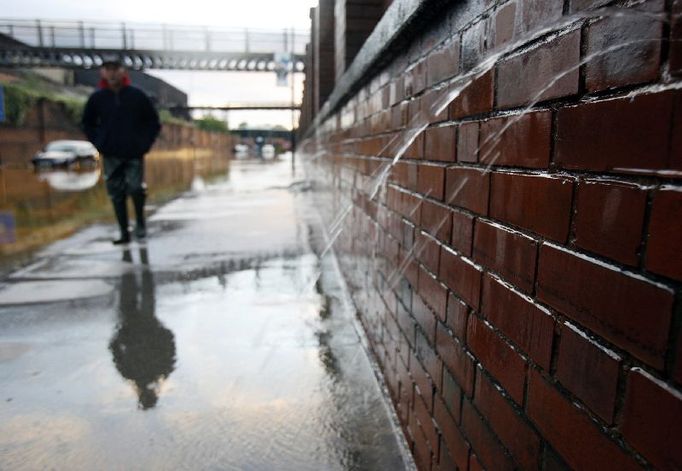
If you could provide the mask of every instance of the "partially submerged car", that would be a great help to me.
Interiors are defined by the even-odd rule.
[[[77,165],[93,165],[98,162],[99,157],[97,149],[89,142],[84,140],[57,140],[49,143],[44,149],[36,154],[31,161],[36,169],[40,168],[69,167]]]

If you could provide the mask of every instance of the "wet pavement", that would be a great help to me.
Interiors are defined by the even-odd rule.
[[[332,257],[319,258],[321,231],[302,177],[292,175],[287,159],[274,162],[234,161],[229,175],[208,183],[196,178],[189,193],[158,209],[150,219],[149,241],[118,248],[108,242],[115,235],[113,226],[96,224],[39,252],[31,264],[3,279],[0,291],[0,469],[156,469],[323,470],[346,469],[393,470],[412,469],[386,399],[378,383]]]

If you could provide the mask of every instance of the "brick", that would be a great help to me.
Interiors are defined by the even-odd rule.
[[[408,131],[411,135],[415,136],[413,141],[407,148],[404,153],[404,157],[408,159],[422,159],[424,155],[424,133],[415,134],[417,131]],[[412,116],[409,117],[412,119]]]
[[[425,130],[425,142],[424,159],[429,160],[451,162],[455,161],[455,126],[442,126],[440,127],[429,128]]]
[[[437,241],[425,233],[420,231],[417,234],[414,252],[414,256],[432,272],[435,274],[439,272],[440,246]]]
[[[537,255],[537,242],[532,239],[517,232],[511,231],[497,224],[477,219],[475,226],[475,230],[473,250],[473,258],[475,262],[488,268],[497,273],[510,283],[526,292],[532,292],[534,284]]]
[[[559,2],[548,2],[544,0],[520,0],[508,3],[496,11],[491,24],[494,47],[499,50],[500,46],[507,44],[511,41],[520,39],[520,34],[526,33],[526,37],[530,39],[538,28],[554,24],[563,14],[563,4]]]
[[[488,203],[490,191],[490,174],[478,169],[456,167],[458,168],[448,168],[446,172],[446,177],[445,200],[446,204],[463,208],[482,215],[487,215],[488,211]]]
[[[672,74],[679,76],[682,72],[682,0],[674,0],[672,6],[672,17],[670,37],[669,63]]]
[[[543,471],[571,471],[572,468],[568,466],[560,456],[553,450],[549,446],[545,446],[543,452],[542,460],[543,464]]]
[[[426,334],[431,342],[435,341],[436,316],[423,301],[420,296],[414,296],[412,300],[412,313],[417,323]]]
[[[467,322],[467,318],[469,309],[467,305],[453,295],[449,293],[447,305],[447,315],[446,324],[452,331],[455,337],[463,343],[465,340]]]
[[[436,402],[434,418],[437,426],[441,433],[442,441],[446,446],[441,445],[441,457],[444,450],[452,462],[457,465],[460,469],[467,469],[467,465],[469,453],[469,446],[459,429],[452,418],[447,412],[439,401]],[[443,468],[446,469],[453,469],[451,468]]]
[[[420,197],[403,191],[396,192],[396,199],[394,209],[400,214],[414,224],[418,223],[420,219],[420,212],[422,200]]]
[[[672,374],[673,380],[682,385],[682,339],[680,339],[678,334],[678,339],[677,341],[675,358],[674,363],[674,368]]]
[[[437,327],[436,344],[436,349],[444,364],[453,377],[457,384],[466,395],[470,396],[473,392],[474,370],[474,363],[472,357],[466,353],[461,344],[450,335],[442,324],[439,323]]]
[[[618,355],[594,342],[573,326],[569,324],[562,325],[556,373],[556,378],[569,390],[585,403],[587,407],[599,416],[608,424],[612,424],[615,405],[618,379],[621,360]]]
[[[430,201],[424,200],[421,211],[421,217],[420,224],[422,229],[444,243],[449,243],[452,235],[452,210],[446,207]]]
[[[478,309],[480,298],[481,270],[469,261],[460,257],[456,253],[445,247],[441,247],[441,262],[440,266],[439,277],[443,283],[471,307]]]
[[[413,440],[413,456],[419,470],[429,471],[432,462],[431,453],[432,453],[431,446],[426,437],[423,431],[417,422],[415,414],[411,414],[409,424],[408,426]]]
[[[669,167],[678,171],[682,171],[682,93],[678,92],[676,95],[674,106],[674,112],[672,124],[671,149]],[[682,36],[679,41],[682,45]],[[680,13],[680,18],[682,18],[682,10]]]
[[[521,17],[517,17],[517,30],[526,33],[530,33],[538,29],[548,25],[555,24],[555,21],[560,19],[563,13],[563,2],[548,2],[545,0],[523,0],[522,7]]]
[[[564,314],[656,368],[662,368],[671,319],[673,294],[671,290],[637,276],[622,272],[617,268],[555,246],[543,244],[540,249],[538,277],[538,299],[550,305]]]
[[[573,31],[557,37],[530,50],[501,62],[497,66],[497,87],[496,102],[499,107],[505,108],[526,105],[551,99],[572,95],[578,93],[580,49],[580,31]]]
[[[442,201],[444,196],[445,172],[444,167],[432,165],[423,164],[419,166],[417,191],[425,196]]]
[[[552,351],[554,328],[554,321],[547,311],[536,304],[530,299],[489,275],[485,275],[483,285],[483,295],[481,311],[488,321],[498,329],[524,351],[532,360],[543,368],[549,370]]]
[[[389,181],[409,190],[417,190],[418,176],[418,165],[403,162],[399,162],[392,168]]]
[[[407,103],[401,103],[391,108],[391,129],[396,130],[401,129],[407,124],[408,116],[408,107]]]
[[[418,63],[415,66],[405,73],[405,96],[409,97],[420,93],[425,88],[426,80],[426,61],[423,60]]]
[[[470,122],[460,125],[458,133],[457,150],[457,158],[458,162],[468,162],[472,163],[477,162],[478,158],[479,136],[479,122]]]
[[[456,423],[459,423],[461,419],[461,408],[462,390],[453,377],[445,368],[443,372],[442,397],[436,396],[439,400],[443,401],[443,403]],[[436,412],[435,417],[438,417],[438,401],[435,402],[434,407]]]
[[[456,75],[459,70],[459,41],[453,41],[434,51],[428,56],[426,64],[426,83],[430,86]]]
[[[451,232],[451,238],[450,243],[452,247],[466,256],[471,256],[472,251],[474,218],[473,217],[459,211],[453,211],[451,215],[452,219]]]
[[[653,198],[651,218],[649,223],[645,265],[648,270],[678,280],[682,281],[682,229],[682,187],[671,187],[656,192]]]
[[[432,464],[432,471],[439,471],[456,470],[457,466],[453,460],[450,456],[449,452],[442,443],[439,448],[438,462]]]
[[[572,13],[583,10],[595,9],[604,5],[611,0],[570,0],[569,11]]]
[[[436,451],[439,442],[437,430],[431,416],[431,412],[427,410],[426,405],[420,397],[416,397],[413,406],[414,413],[421,429],[424,433],[425,437],[429,443],[431,449]]]
[[[442,378],[442,360],[437,356],[433,346],[435,343],[435,337],[427,339],[418,329],[416,336],[416,354],[437,388],[441,388]]]
[[[426,119],[431,124],[432,124],[448,120],[448,108],[449,98],[447,88],[435,89],[425,92],[420,98],[419,103],[422,119]]]
[[[414,354],[413,352],[410,357],[409,368],[416,387],[415,392],[419,394],[426,404],[427,409],[432,410],[433,406],[433,384],[432,380]]]
[[[422,268],[419,270],[418,289],[420,296],[424,299],[426,304],[433,310],[441,321],[445,320],[446,316],[447,292],[446,288],[432,275]]]
[[[400,224],[402,228],[401,237],[401,242],[406,250],[410,250],[413,248],[415,236],[415,226],[407,220],[400,219]]]
[[[606,469],[633,470],[641,469],[637,462],[627,455],[598,428],[585,413],[564,397],[552,386],[546,382],[538,372],[531,370],[529,377],[528,404],[527,409],[529,418],[534,422],[545,440],[549,442],[573,469],[600,470]],[[594,452],[585,452],[590,449]]]
[[[585,249],[629,265],[636,265],[638,261],[638,253],[641,241],[646,205],[646,192],[637,186],[589,181],[585,181],[578,184],[575,221],[575,245]]]
[[[568,179],[543,176],[501,173],[492,173],[492,183],[490,213],[491,217],[529,230],[553,240],[560,242],[565,242],[568,236],[573,192],[573,182]]]
[[[485,471],[476,454],[472,453],[471,452],[470,456],[468,468],[469,471]]]
[[[489,165],[514,166],[532,168],[548,168],[550,159],[551,121],[552,115],[551,111],[540,111],[515,116],[491,119],[481,123],[481,144],[480,161]]]
[[[476,387],[474,398],[474,404],[479,411],[487,420],[492,430],[500,439],[503,444],[511,453],[514,459],[522,469],[538,469],[538,459],[540,455],[540,440],[538,436],[502,394],[487,378],[479,368],[477,372]]]
[[[517,353],[486,323],[472,314],[469,318],[467,333],[467,344],[474,355],[479,361],[502,385],[517,403],[522,404],[525,379],[526,364],[523,358]]]
[[[402,422],[407,422],[407,415],[411,407],[413,388],[413,382],[406,363],[399,356],[396,366],[396,373],[401,386],[400,397],[398,408],[399,417]]]
[[[644,94],[630,98],[606,100],[599,102],[587,103],[560,109],[557,114],[557,132],[555,156],[555,162],[563,168],[602,171],[631,171],[638,172],[649,169],[658,170],[667,168],[669,161],[670,123],[672,112],[674,95],[670,91],[656,94]]]
[[[462,429],[470,441],[472,449],[476,454],[477,458],[486,469],[495,470],[512,470],[514,467],[512,460],[506,455],[505,450],[468,400],[463,400],[462,423]]]
[[[486,50],[485,40],[487,35],[487,22],[484,20],[479,21],[463,32],[462,37],[461,49],[462,65],[462,71],[465,72],[478,65]]]
[[[451,102],[449,106],[449,113],[450,119],[456,120],[464,117],[473,116],[489,112],[493,109],[494,87],[494,71],[491,70],[480,76],[474,78],[470,84],[461,90],[461,91]]]
[[[637,13],[633,12],[619,16],[609,16],[589,26],[586,32],[586,57],[598,54],[585,64],[585,83],[588,91],[596,91],[657,80],[660,62],[663,21],[652,18],[641,13],[657,14],[663,11],[664,4],[663,0],[653,0],[637,6]]]
[[[406,251],[401,249],[399,255],[398,264],[399,262],[399,269],[402,270],[402,274],[403,278],[409,282],[409,288],[410,290],[417,287],[418,281],[418,264]],[[396,275],[400,276],[401,273],[397,273]]]
[[[679,440],[682,435],[682,424],[679,419],[682,415],[682,394],[638,368],[634,368],[629,375],[623,414],[623,424],[621,429],[626,441],[639,451],[658,469],[672,470],[682,468],[682,449],[679,445]]]
[[[510,2],[496,10],[491,23],[492,31],[492,37],[493,47],[498,48],[503,45],[512,41],[515,32],[517,8],[517,3],[513,2]]]
[[[415,342],[415,322],[413,318],[405,308],[401,302],[398,302],[396,312],[396,320],[401,330],[405,336],[406,343],[407,343],[405,351],[401,351],[401,353],[408,353],[410,346],[414,346]],[[403,359],[409,361],[409,356],[407,356]]]

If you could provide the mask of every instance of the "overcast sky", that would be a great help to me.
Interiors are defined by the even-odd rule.
[[[100,0],[0,0],[1,18],[84,20],[120,22],[163,23],[220,27],[232,27],[280,30],[291,27],[306,31],[309,27],[309,9],[317,4],[317,0],[195,0],[183,2],[148,0],[118,0],[105,2]],[[219,105],[243,102],[290,102],[292,90],[288,87],[277,87],[274,73],[159,71],[149,71],[190,94],[190,105]],[[230,126],[235,127],[244,120],[251,125],[279,124],[290,128],[291,112],[230,112],[229,117]],[[303,74],[297,74],[295,88],[296,100],[300,101]]]

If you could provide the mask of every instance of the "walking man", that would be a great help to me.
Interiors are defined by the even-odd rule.
[[[88,139],[98,150],[102,156],[107,193],[112,201],[114,211],[120,230],[120,238],[112,242],[116,245],[130,243],[130,234],[128,226],[127,195],[131,196],[134,205],[136,218],[135,236],[140,239],[146,237],[146,229],[144,211],[146,195],[146,186],[144,182],[144,155],[148,152],[158,135],[161,127],[158,114],[150,100],[143,91],[131,85],[126,69],[117,57],[107,57],[103,62],[100,71],[99,89],[90,96],[83,112],[82,127]]]

